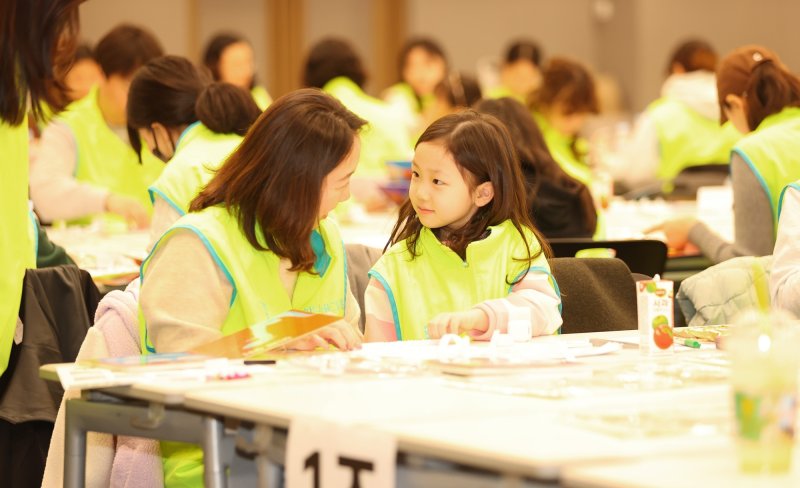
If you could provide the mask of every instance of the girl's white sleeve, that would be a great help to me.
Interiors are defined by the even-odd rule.
[[[800,317],[800,192],[792,187],[788,188],[785,193],[779,222],[777,238],[774,253],[774,259],[770,279],[770,287],[773,305],[777,307],[792,312],[796,317]]]

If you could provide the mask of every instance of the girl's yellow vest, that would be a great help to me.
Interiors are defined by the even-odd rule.
[[[217,170],[242,141],[242,137],[235,134],[218,134],[213,132],[198,121],[187,128],[181,136],[176,147],[175,154],[160,176],[148,190],[152,202],[156,194],[178,212],[180,216],[187,214],[190,203],[212,178]]]
[[[740,155],[756,176],[769,199],[772,211],[774,233],[777,233],[777,222],[780,196],[784,187],[800,178],[800,108],[794,107],[789,107],[776,114],[766,117],[753,132],[743,137],[734,147],[733,152]]]
[[[22,287],[26,268],[35,268],[36,264],[33,239],[29,231],[31,225],[28,201],[28,131],[27,118],[21,124],[12,127],[0,120],[0,142],[2,166],[2,175],[0,179],[0,221],[2,225],[0,236],[0,301],[0,375],[4,372],[7,366],[21,301]]]
[[[76,179],[108,189],[113,193],[132,197],[138,199],[146,209],[152,209],[149,200],[147,188],[160,174],[164,167],[164,163],[156,158],[145,148],[142,152],[142,161],[127,142],[120,139],[105,122],[97,101],[98,91],[95,86],[86,97],[72,103],[57,119],[68,126],[75,138],[77,153],[75,175]]]
[[[511,291],[512,285],[525,271],[546,273],[550,277],[554,288],[558,290],[544,254],[540,254],[530,265],[519,260],[527,258],[525,243],[511,221],[505,221],[497,225],[489,227],[490,233],[486,238],[468,244],[465,261],[439,241],[430,229],[423,227],[416,245],[418,256],[412,259],[405,240],[395,244],[382,256],[368,274],[380,282],[388,295],[393,315],[398,340],[427,339],[427,323],[438,313],[464,311],[486,300],[506,297]],[[525,235],[532,256],[540,251],[540,245],[534,234],[526,228]]]
[[[272,98],[264,87],[259,85],[255,85],[250,91],[251,95],[255,102],[258,107],[263,111],[272,103]]]

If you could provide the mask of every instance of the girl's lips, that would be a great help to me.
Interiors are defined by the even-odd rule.
[[[418,213],[429,214],[429,213],[433,213],[433,210],[424,208],[418,208]]]

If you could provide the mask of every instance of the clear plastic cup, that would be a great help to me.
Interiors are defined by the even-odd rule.
[[[730,355],[735,428],[737,439],[740,467],[743,472],[764,474],[785,473],[790,470],[794,437],[797,403],[800,334],[796,325],[791,324],[791,317],[779,311],[769,313],[748,312],[739,319],[731,335],[725,339],[724,346]]]

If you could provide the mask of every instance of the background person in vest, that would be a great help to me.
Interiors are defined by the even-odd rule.
[[[781,62],[776,54],[763,46],[744,46],[728,54],[721,62],[717,72],[718,101],[722,112],[722,122],[729,120],[738,130],[746,135],[734,146],[730,162],[733,187],[735,243],[728,243],[709,228],[692,217],[671,220],[649,230],[663,230],[671,248],[682,249],[690,241],[715,263],[739,256],[763,256],[772,253],[775,243],[779,197],[783,188],[800,177],[800,82]]]
[[[548,150],[540,131],[523,104],[512,98],[501,98],[481,101],[474,108],[479,112],[495,116],[506,126],[519,159],[524,180],[529,215],[538,230],[547,238],[562,237],[591,237],[595,233],[597,222],[597,215],[591,193],[586,185],[568,175],[553,159]]]
[[[2,225],[0,236],[0,344],[0,375],[5,372],[15,332],[22,325],[18,319],[25,268],[36,268],[36,258],[28,199],[28,127],[26,116],[29,101],[35,118],[43,118],[43,107],[48,104],[53,112],[63,109],[66,102],[66,87],[59,75],[66,72],[77,40],[79,0],[7,0],[0,3],[0,139],[2,175],[0,179],[0,221]]]
[[[796,317],[800,317],[800,181],[796,181],[785,188],[781,197],[779,222],[772,266],[770,276],[770,288],[773,306],[789,311]]]
[[[203,64],[210,70],[215,81],[227,82],[249,91],[257,105],[263,112],[273,100],[265,88],[257,83],[255,69],[254,52],[251,44],[243,37],[234,33],[220,33],[211,38],[205,48],[203,58]]]
[[[502,123],[492,116],[466,111],[441,118],[428,127],[418,141],[413,162],[409,200],[402,206],[390,240],[391,246],[371,270],[365,297],[367,341],[435,339],[447,333],[467,333],[475,340],[489,340],[495,330],[505,332],[511,310],[517,310],[530,321],[534,335],[552,334],[561,325],[560,298],[552,283],[542,238],[529,219],[520,169],[509,135]]]
[[[409,137],[416,138],[433,119],[423,116],[434,102],[434,91],[438,84],[446,77],[448,70],[447,58],[441,45],[431,38],[422,37],[409,39],[400,51],[399,64],[400,81],[385,90],[382,97],[403,121],[407,128]]]
[[[163,164],[148,153],[141,160],[129,145],[126,127],[126,107],[128,86],[136,70],[149,60],[162,54],[161,46],[149,32],[131,25],[120,25],[104,36],[96,46],[95,56],[104,73],[104,80],[85,97],[73,103],[44,130],[31,171],[31,195],[36,211],[45,222],[86,218],[106,212],[119,216],[136,227],[146,227],[149,222],[150,204],[146,189],[163,169]]]
[[[514,98],[521,102],[525,103],[531,93],[540,87],[542,80],[541,64],[542,58],[541,49],[537,43],[531,40],[519,40],[514,42],[507,48],[500,71],[500,84],[488,91],[487,98],[498,98],[509,97]]]
[[[140,305],[143,342],[148,352],[183,351],[237,331],[291,309],[338,314],[343,320],[318,332],[312,338],[292,345],[301,349],[333,346],[345,350],[361,346],[358,304],[348,288],[344,247],[335,222],[326,215],[349,196],[350,177],[358,164],[360,146],[358,130],[366,123],[343,107],[341,103],[317,90],[298,90],[276,100],[256,122],[238,148],[191,205],[191,211],[166,232],[142,266]],[[161,443],[166,486],[202,486],[202,454],[199,448],[187,444]]]
[[[369,123],[369,127],[365,129],[361,135],[361,159],[353,186],[353,197],[370,209],[376,209],[384,207],[389,203],[377,185],[388,178],[385,162],[389,161],[408,160],[412,152],[410,139],[401,121],[395,117],[394,113],[384,101],[367,95],[363,89],[367,76],[360,58],[349,43],[341,39],[329,38],[321,41],[312,47],[305,64],[304,81],[305,86],[319,88],[341,101],[344,106]]]
[[[589,115],[598,113],[598,104],[593,78],[586,68],[579,63],[563,58],[552,58],[545,67],[541,86],[530,95],[529,105],[533,112],[533,116],[543,135],[549,150],[556,162],[572,177],[591,187],[592,172],[587,164],[588,142],[578,135]]]
[[[678,46],[670,59],[667,70],[668,76],[661,88],[661,98],[651,103],[638,119],[633,132],[622,151],[618,165],[607,168],[616,182],[631,190],[657,185],[670,192],[672,180],[683,170],[690,167],[712,164],[728,165],[730,150],[741,135],[730,123],[719,125],[720,111],[717,94],[715,71],[718,57],[710,44],[701,40],[689,40]]]
[[[248,92],[229,83],[213,82],[205,72],[198,69],[187,59],[176,56],[164,56],[150,61],[138,71],[131,84],[128,96],[127,119],[130,142],[135,151],[140,152],[144,143],[148,150],[168,164],[160,176],[149,189],[154,208],[151,226],[151,242],[155,242],[165,230],[188,211],[190,203],[214,175],[223,162],[236,148],[249,128],[262,112]]]

